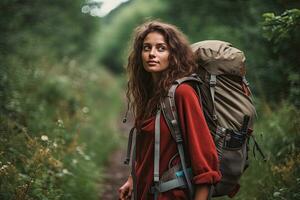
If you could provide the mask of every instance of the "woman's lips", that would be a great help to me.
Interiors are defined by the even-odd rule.
[[[156,61],[147,61],[148,65],[151,65],[149,66],[154,65],[158,64],[158,62]]]

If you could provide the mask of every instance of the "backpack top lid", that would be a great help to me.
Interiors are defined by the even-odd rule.
[[[226,74],[240,76],[240,77],[244,76],[246,71],[245,68],[245,58],[244,53],[240,50],[236,48],[232,47],[230,43],[222,41],[216,40],[207,40],[198,42],[191,45],[193,51],[196,57],[198,64],[202,67],[209,73],[215,75],[219,75]]]

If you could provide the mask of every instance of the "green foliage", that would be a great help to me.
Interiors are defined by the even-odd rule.
[[[126,62],[126,56],[127,44],[134,27],[143,22],[146,18],[159,19],[176,25],[187,35],[191,42],[195,42],[208,39],[215,39],[228,41],[245,52],[247,59],[247,77],[252,85],[253,90],[256,95],[263,96],[271,102],[286,96],[286,91],[290,86],[289,82],[282,79],[282,72],[284,69],[279,67],[282,63],[278,63],[276,57],[271,55],[270,51],[273,47],[262,36],[260,24],[261,22],[261,15],[269,10],[280,11],[290,2],[280,2],[272,0],[264,1],[255,0],[251,1],[247,1],[239,0],[234,2],[230,1],[204,0],[188,0],[183,3],[179,0],[171,0],[150,2],[143,0],[137,0],[131,1],[119,9],[116,10],[111,17],[108,17],[107,21],[103,20],[101,33],[99,35],[99,48],[100,58],[110,70],[119,73],[123,71],[122,68]],[[274,64],[279,66],[273,67]],[[265,59],[271,57],[273,59]],[[281,87],[282,83],[285,86]]]
[[[111,75],[100,69],[86,67],[81,68],[72,60],[64,65],[50,66],[34,71],[34,75],[26,78],[31,79],[30,84],[23,86],[24,91],[14,90],[18,98],[11,100],[11,115],[18,116],[17,120],[9,115],[1,115],[1,130],[3,134],[0,141],[0,161],[4,171],[1,171],[1,199],[28,199],[32,198],[41,199],[83,199],[81,198],[95,199],[97,178],[100,172],[100,166],[103,165],[109,152],[117,145],[118,140],[115,125],[120,108],[119,98],[120,88],[119,84]],[[22,181],[24,177],[28,181]]]
[[[119,74],[124,71],[123,67],[125,62],[128,55],[127,51],[129,46],[129,42],[131,42],[131,35],[135,27],[143,22],[147,19],[156,17],[156,14],[162,12],[165,8],[165,3],[159,0],[155,0],[150,2],[150,5],[148,1],[140,0],[136,0],[130,2],[116,13],[114,13],[114,18],[104,21],[102,25],[102,29],[97,37],[99,38],[97,43],[100,61],[110,70],[115,73]]]
[[[82,0],[70,1],[29,1],[25,2],[16,0],[14,1],[1,1],[0,26],[1,30],[0,45],[0,57],[1,61],[0,72],[0,170],[0,199],[6,200],[11,199],[21,200],[32,199],[97,199],[97,184],[100,178],[101,169],[110,151],[117,145],[119,140],[115,124],[120,110],[120,83],[110,74],[94,64],[94,60],[87,61],[87,57],[92,51],[93,34],[98,30],[96,18],[90,17],[81,13]]]
[[[277,89],[279,94],[288,98],[292,103],[298,107],[300,106],[300,88],[299,90],[300,82],[300,72],[299,68],[300,60],[298,53],[300,50],[300,37],[299,33],[300,29],[300,9],[293,9],[284,11],[281,15],[277,16],[273,13],[267,13],[263,14],[264,20],[262,24],[263,26],[264,36],[270,41],[271,47],[271,55],[276,62],[272,62],[272,68],[276,79],[275,81],[273,76],[273,83],[278,81],[278,85],[282,86]]]
[[[27,74],[27,83],[22,87],[23,91],[15,90],[16,98],[10,100],[10,113],[7,115],[1,114],[1,124],[0,157],[0,165],[1,171],[0,176],[0,199],[6,199],[80,199],[84,198],[93,199],[97,198],[96,186],[101,168],[105,161],[108,154],[118,143],[115,124],[117,120],[117,115],[120,111],[120,87],[118,82],[108,73],[101,69],[87,66],[81,69],[74,59],[62,65],[48,66],[44,64],[43,68],[32,70],[33,74]]]
[[[251,200],[255,199],[274,200],[280,199],[285,200],[290,200],[299,199],[300,195],[299,186],[300,188],[300,172],[299,168],[300,160],[300,125],[299,121],[300,113],[295,107],[285,103],[282,103],[278,109],[271,111],[268,104],[264,103],[261,107],[261,113],[265,113],[257,121],[254,133],[258,142],[262,148],[268,160],[264,163],[257,152],[256,157],[253,157],[252,148],[250,148],[250,166],[242,177],[241,184],[241,188],[235,199],[240,200]],[[220,198],[224,200],[229,198]],[[250,147],[254,145],[250,143]]]
[[[81,14],[80,12],[83,1],[79,0],[73,1],[69,0],[61,1],[55,0],[53,1],[29,0],[25,2],[18,0],[12,1],[1,1],[1,12],[0,17],[1,37],[4,37],[1,41],[3,54],[7,55],[15,53],[22,56],[22,58],[33,59],[37,59],[39,56],[51,53],[59,57],[62,56],[66,56],[82,54],[82,51],[88,50],[88,46],[90,39],[93,35],[95,30],[96,20],[94,20],[89,16]],[[49,49],[55,50],[49,53]]]
[[[284,40],[289,39],[293,37],[293,33],[297,30],[300,25],[300,10],[298,9],[290,9],[292,10],[287,10],[284,12],[279,16],[277,16],[273,13],[267,13],[263,14],[264,20],[263,24],[263,28],[265,31],[265,37],[266,37],[270,40],[271,40],[276,44],[281,42]]]
[[[96,185],[102,166],[110,152],[119,142],[116,124],[121,107],[120,98],[122,81],[103,69],[103,64],[111,71],[119,74],[123,71],[122,67],[126,61],[129,38],[135,26],[150,18],[155,19],[159,18],[176,25],[194,42],[206,39],[219,39],[228,41],[244,51],[247,57],[248,76],[254,87],[254,92],[263,103],[260,107],[261,112],[265,113],[258,122],[256,129],[256,135],[269,159],[266,164],[254,159],[242,182],[242,190],[236,199],[299,199],[299,193],[299,145],[299,66],[300,60],[298,55],[300,43],[299,32],[299,9],[293,9],[283,12],[286,8],[298,6],[290,1],[260,0],[247,1],[187,0],[183,3],[179,0],[153,1],[133,0],[115,10],[107,17],[101,20],[80,13],[83,0],[51,1],[35,1],[5,0],[0,2],[0,64],[0,199],[96,199]],[[280,104],[283,99],[288,99],[290,103]],[[260,24],[262,14],[265,21]],[[282,13],[278,16],[269,12]],[[283,107],[274,109],[275,104]],[[97,59],[101,66],[96,66]]]

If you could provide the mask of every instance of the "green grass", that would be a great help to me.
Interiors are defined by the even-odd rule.
[[[102,168],[110,152],[119,145],[118,123],[121,106],[121,81],[103,69],[90,64],[78,63],[75,59],[66,60],[57,64],[42,62],[37,62],[29,69],[19,68],[13,65],[6,71],[9,75],[11,84],[7,85],[6,96],[6,111],[1,113],[0,120],[1,135],[0,142],[0,199],[7,200],[14,199],[18,200],[31,199],[75,199],[87,199],[91,200],[98,199],[99,188],[97,188]]]

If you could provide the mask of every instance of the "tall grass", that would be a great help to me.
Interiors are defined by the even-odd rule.
[[[110,151],[118,145],[119,141],[116,124],[121,107],[121,94],[119,81],[109,73],[101,68],[88,64],[80,63],[75,59],[64,58],[60,63],[51,63],[44,59],[27,68],[22,68],[15,65],[4,71],[10,80],[6,94],[5,112],[1,112],[0,119],[1,136],[0,141],[0,199],[7,200],[14,199],[18,200],[31,199],[92,199],[96,199],[99,192],[97,187],[102,167]]]

